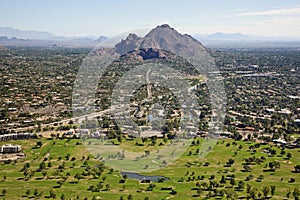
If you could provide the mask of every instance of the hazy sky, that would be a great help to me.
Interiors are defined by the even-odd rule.
[[[141,28],[153,27],[166,22],[176,29],[183,33],[196,34],[204,34],[216,32],[238,32],[249,34],[275,36],[300,36],[300,0],[187,0],[83,0],[0,0],[0,26],[17,28],[19,29],[47,31],[59,35],[69,36],[100,35],[113,36],[123,32]]]

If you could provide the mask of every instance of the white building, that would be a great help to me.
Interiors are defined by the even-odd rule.
[[[17,153],[21,151],[22,150],[20,145],[19,145],[6,144],[2,145],[0,149],[0,153]]]

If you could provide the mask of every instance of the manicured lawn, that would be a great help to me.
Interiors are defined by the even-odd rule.
[[[292,172],[295,165],[300,164],[300,154],[299,149],[285,149],[285,155],[280,155],[281,149],[275,146],[263,145],[250,149],[256,143],[241,141],[236,141],[227,139],[219,140],[217,144],[205,158],[200,158],[196,152],[200,145],[191,146],[177,161],[163,168],[144,175],[162,175],[168,177],[170,181],[159,183],[143,183],[133,179],[125,179],[125,183],[118,183],[123,179],[118,171],[112,170],[106,166],[102,166],[100,162],[91,156],[79,139],[43,139],[11,141],[8,143],[20,144],[26,154],[26,158],[14,161],[9,164],[0,163],[0,193],[6,188],[6,194],[0,197],[4,199],[26,199],[35,197],[41,199],[50,198],[50,189],[55,193],[56,199],[60,199],[62,194],[68,199],[84,198],[115,199],[127,199],[130,194],[135,199],[144,199],[148,197],[152,199],[203,199],[211,192],[209,199],[226,199],[226,194],[235,193],[235,198],[247,198],[246,185],[251,185],[257,199],[260,194],[263,198],[262,190],[264,186],[275,185],[276,189],[272,199],[284,199],[288,190],[294,191],[295,186],[299,188],[300,174]],[[250,164],[251,172],[244,172],[245,159],[254,156],[261,159],[262,155],[266,159],[259,164]],[[145,151],[142,147],[135,148],[135,140],[124,141],[120,146],[133,151]],[[268,164],[272,161],[280,162],[280,168],[275,171],[270,171]],[[33,175],[25,177],[21,169],[29,162],[28,170]],[[272,147],[277,153],[271,156],[265,153],[264,149]],[[214,192],[224,191],[224,197],[218,196],[213,196]],[[38,171],[39,166],[44,160],[45,166],[42,171]],[[229,159],[233,159],[234,163],[230,166],[225,166]],[[239,189],[237,186],[239,181],[243,181],[244,187]],[[160,148],[157,146],[149,146],[150,151]],[[218,186],[206,187],[213,182],[218,183]],[[38,141],[42,142],[41,148],[35,147]],[[219,183],[223,175],[227,183]],[[173,188],[175,193],[171,194],[171,190],[163,189],[169,187]],[[292,153],[292,158],[287,159],[287,152]],[[252,180],[244,180],[250,175],[254,176]],[[197,188],[203,188],[198,197]],[[232,178],[235,182],[233,186],[229,183]],[[81,178],[76,178],[76,174],[81,174]],[[291,182],[291,178],[295,178],[295,182]],[[261,182],[257,179],[262,176]],[[29,195],[25,193],[29,189]],[[271,197],[270,191],[267,197]]]

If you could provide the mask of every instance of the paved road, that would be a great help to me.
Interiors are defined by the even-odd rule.
[[[151,69],[148,69],[147,73],[146,74],[147,89],[148,97],[150,100],[152,96],[151,87],[152,87],[151,84],[149,77],[149,75],[151,71]]]

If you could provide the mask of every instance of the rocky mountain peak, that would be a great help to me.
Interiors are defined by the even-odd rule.
[[[117,44],[116,43],[115,49],[118,54],[123,55],[129,52],[134,50],[139,49],[141,43],[143,39],[144,38],[139,37],[135,34],[134,33],[130,33],[125,40],[123,40]]]
[[[126,40],[130,41],[134,41],[138,39],[139,38],[135,33],[131,33],[127,36]]]
[[[195,56],[199,50],[205,50],[202,44],[190,36],[185,34],[181,34],[167,24],[162,25],[158,26],[150,31],[144,38],[139,37],[133,33],[129,34],[127,38],[119,43],[115,46],[116,52],[123,55],[134,50],[143,49],[147,49],[151,51],[145,51],[152,55],[156,54],[152,50],[156,49],[160,49],[166,51],[172,52],[181,56]],[[148,59],[152,56],[143,55],[143,57]]]

